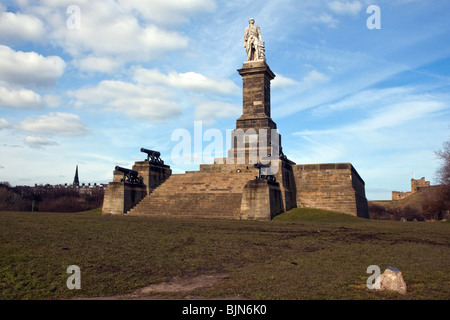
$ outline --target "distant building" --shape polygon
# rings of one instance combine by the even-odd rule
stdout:
[[[425,180],[424,176],[420,179],[411,179],[411,192],[406,192],[392,191],[392,200],[400,200],[406,198],[420,190],[429,188],[431,187],[429,181],[425,181]]]
[[[78,164],[76,167],[75,178],[74,176],[73,186],[75,187],[79,187],[79,183],[78,170]]]
[[[79,179],[78,166],[78,164],[76,167],[74,179],[72,184],[68,183],[61,184],[57,184],[53,185],[48,183],[44,184],[37,184],[36,182],[33,188],[36,190],[57,189],[72,189],[80,193],[89,193],[93,191],[95,189],[101,189],[105,188],[108,184],[102,183],[80,183]]]

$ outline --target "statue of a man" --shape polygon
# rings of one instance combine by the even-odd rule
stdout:
[[[255,21],[252,17],[249,21],[249,25],[246,27],[244,35],[244,47],[247,53],[247,61],[262,60],[264,59],[264,43],[262,39],[261,32],[259,26],[254,25]]]

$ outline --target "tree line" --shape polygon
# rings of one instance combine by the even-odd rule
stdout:
[[[13,187],[7,182],[0,182],[0,211],[29,211],[52,212],[74,212],[85,211],[102,207],[104,188],[88,188],[80,189],[68,187],[41,187],[19,186]]]

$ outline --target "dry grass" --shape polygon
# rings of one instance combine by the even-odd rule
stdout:
[[[157,297],[167,299],[193,297],[215,298],[236,297],[248,299],[450,299],[450,224],[443,222],[430,223],[383,221],[372,221],[324,211],[295,209],[270,222],[178,219],[102,216],[95,212],[81,213],[44,213],[0,212],[0,299],[59,299],[84,298],[130,294],[150,285],[169,281],[175,277],[186,279],[201,275],[227,274],[213,286],[186,291],[166,293]],[[366,289],[367,267],[376,264],[383,270],[389,266],[394,266],[402,270],[409,289],[406,296]],[[68,290],[66,268],[74,264],[81,268],[81,290]]]

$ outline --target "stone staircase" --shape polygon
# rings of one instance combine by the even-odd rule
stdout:
[[[193,171],[182,174],[173,174],[150,194],[146,196],[143,200],[128,212],[127,215],[175,216],[184,217],[208,217],[232,219],[239,219],[240,215],[242,195],[244,187],[248,181],[254,179],[255,173],[250,171],[246,172],[215,172]]]

